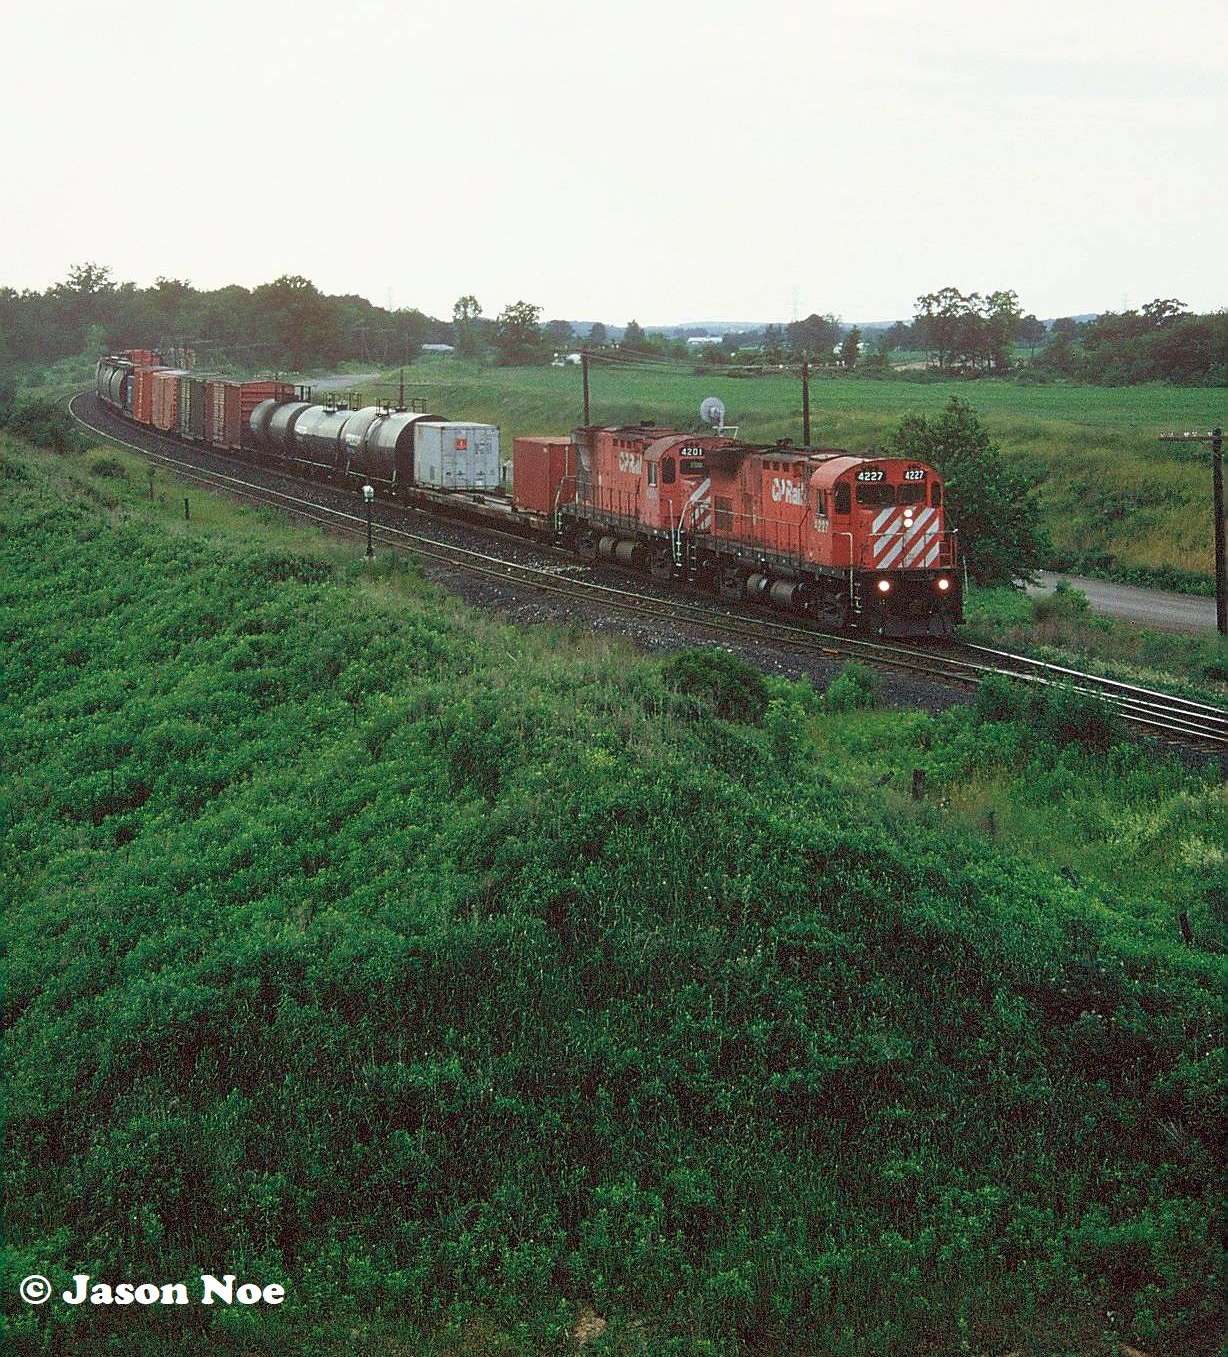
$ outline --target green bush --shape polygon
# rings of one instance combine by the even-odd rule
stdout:
[[[61,454],[82,452],[85,445],[83,437],[71,416],[65,408],[50,401],[36,400],[27,402],[15,408],[9,415],[7,426],[9,432],[35,445]]]
[[[1057,583],[1053,593],[1034,596],[1031,600],[1032,620],[1039,622],[1054,620],[1077,621],[1085,620],[1089,614],[1090,603],[1087,595],[1071,586],[1067,580],[1063,579]]]
[[[762,722],[768,703],[768,694],[762,674],[747,662],[726,650],[702,648],[680,652],[666,661],[662,671],[665,684],[677,693],[704,701],[719,717],[754,725]]]
[[[827,687],[823,697],[824,709],[833,712],[842,712],[873,709],[878,705],[880,684],[879,676],[872,668],[856,662],[848,662]]]

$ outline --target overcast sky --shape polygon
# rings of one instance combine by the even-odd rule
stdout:
[[[1043,317],[1136,307],[1157,296],[1180,298],[1197,311],[1228,306],[1227,5],[1196,0],[927,0],[620,0],[402,0],[211,0],[195,5],[158,0],[40,0],[10,30],[0,104],[6,154],[0,285],[44,289],[85,259],[108,265],[117,280],[149,285],[161,274],[208,288],[303,273],[322,289],[448,316],[458,295],[474,293],[489,316],[519,298],[541,305],[545,317],[659,324],[709,319],[786,320],[816,311],[858,321],[910,317],[916,295],[950,284],[969,292],[1014,287],[1024,308]]]

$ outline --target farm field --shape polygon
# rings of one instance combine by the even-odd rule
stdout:
[[[1209,454],[1205,449],[1160,444],[1157,435],[1176,429],[1207,429],[1225,418],[1225,390],[1154,386],[1111,388],[1076,385],[852,379],[817,375],[811,382],[812,438],[819,444],[870,449],[910,413],[935,417],[953,394],[972,405],[1004,452],[1037,481],[1044,521],[1055,546],[1054,567],[1209,591],[1213,572]],[[793,377],[730,378],[715,368],[707,375],[610,367],[592,364],[590,405],[595,423],[622,423],[648,418],[665,425],[694,426],[702,397],[720,395],[740,436],[761,441],[801,437],[801,384]],[[406,391],[453,415],[501,423],[505,437],[570,430],[583,414],[579,368],[496,368],[432,358],[406,369]],[[386,375],[383,394],[396,387],[396,372]]]
[[[280,1309],[26,1308],[3,1324],[15,1354],[412,1353],[417,1357],[560,1357],[599,1331],[605,1353],[681,1357],[884,1357],[905,1351],[1100,1357],[1121,1347],[1212,1357],[1222,1332],[1218,1245],[1227,804],[1218,776],[1119,740],[1100,712],[1066,693],[1037,705],[1001,684],[942,716],[878,710],[873,676],[850,665],[824,692],[756,672],[724,651],[651,658],[577,627],[516,629],[459,605],[394,558],[376,559],[193,489],[189,523],[168,480],[150,502],[141,460],[110,450],[58,457],[10,442],[4,452],[0,592],[8,642],[2,708],[8,1208],[0,1287],[33,1273],[175,1280],[224,1269],[288,1292]],[[909,793],[915,767],[928,772],[925,798]]]

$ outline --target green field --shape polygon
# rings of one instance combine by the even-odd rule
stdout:
[[[1218,777],[1115,739],[1111,721],[1074,693],[1027,701],[1000,684],[941,717],[876,710],[873,676],[850,665],[825,691],[762,676],[723,651],[656,659],[579,627],[514,629],[427,586],[415,568],[158,479],[151,502],[141,460],[112,450],[57,457],[10,442],[1,461],[0,599],[7,643],[0,711],[6,1046],[6,1232],[0,1286],[11,1299],[26,1275],[188,1281],[204,1270],[287,1287],[282,1309],[10,1305],[1,1334],[14,1354],[522,1357],[575,1353],[577,1326],[609,1325],[595,1351],[639,1357],[896,1357],[896,1353],[1105,1357],[1122,1347],[1200,1357],[1218,1353],[1226,799]]]
[[[1155,386],[1115,388],[1057,384],[1035,386],[1005,382],[926,382],[817,376],[811,382],[812,441],[824,445],[870,449],[910,413],[935,417],[953,394],[972,404],[1001,448],[1038,482],[1040,504],[1062,569],[1099,569],[1126,579],[1136,571],[1151,572],[1161,584],[1167,570],[1185,585],[1208,587],[1213,571],[1209,453],[1204,449],[1160,444],[1157,436],[1170,430],[1207,429],[1227,416],[1225,390]],[[801,439],[801,384],[793,377],[732,378],[714,370],[705,376],[594,365],[591,376],[591,410],[594,423],[619,423],[648,418],[662,424],[693,427],[703,396],[720,396],[741,436],[755,440]],[[580,368],[483,368],[449,359],[424,361],[406,370],[407,392],[450,416],[497,421],[506,436],[564,432],[581,421],[582,407]]]

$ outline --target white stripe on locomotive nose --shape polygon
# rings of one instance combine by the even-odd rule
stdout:
[[[872,544],[872,555],[877,556],[887,549],[896,539],[892,536],[903,522],[902,515],[896,521],[890,522]],[[882,515],[880,519],[875,521],[882,521]],[[895,512],[892,510],[887,513]]]
[[[938,541],[934,545],[925,559],[923,563],[923,567],[928,568],[937,560],[942,542]]]
[[[883,530],[882,526],[891,516],[895,511],[895,506],[889,506],[878,514],[873,522],[871,531],[876,533]]]
[[[919,557],[926,549],[931,533],[927,531],[922,533],[920,541],[916,541],[915,534],[909,543],[909,549],[904,562],[905,567],[914,565]],[[926,510],[918,521],[918,525],[926,524],[934,515],[934,510]]]
[[[894,544],[891,551],[877,564],[879,569],[887,568],[903,550],[913,542],[921,531],[926,521],[933,511],[928,509],[923,511],[920,517],[906,530],[904,534],[894,539]]]

